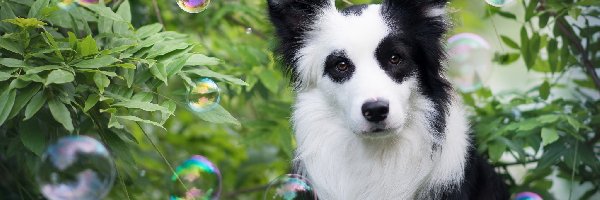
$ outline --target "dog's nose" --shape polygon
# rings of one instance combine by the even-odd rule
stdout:
[[[365,102],[362,106],[362,113],[366,120],[372,122],[380,122],[386,119],[389,111],[389,102],[385,100],[374,100],[376,101],[371,101]]]

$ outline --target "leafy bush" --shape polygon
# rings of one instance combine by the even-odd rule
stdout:
[[[24,177],[18,188],[18,194],[25,193],[29,199],[37,195],[37,191],[25,188],[36,188],[33,179],[36,166],[47,145],[64,135],[77,134],[96,135],[111,151],[121,169],[132,168],[135,162],[130,145],[139,142],[125,126],[139,123],[148,124],[166,130],[162,125],[175,113],[177,105],[185,105],[185,93],[195,86],[194,79],[205,77],[236,85],[246,85],[245,81],[215,72],[206,67],[221,63],[218,59],[200,54],[201,45],[192,41],[188,35],[163,30],[162,24],[153,24],[134,29],[130,22],[132,18],[129,1],[122,1],[114,13],[111,8],[101,5],[92,5],[59,9],[55,1],[46,0],[32,1],[0,1],[2,16],[0,46],[0,126],[0,165],[12,161],[9,166],[3,166],[2,177]],[[240,123],[219,105],[207,112],[194,113],[200,118],[213,123]],[[166,92],[168,84],[176,88],[188,88],[174,93]],[[8,169],[17,169],[14,175],[8,176]],[[173,97],[164,94],[180,94]],[[15,192],[1,191],[10,194]]]

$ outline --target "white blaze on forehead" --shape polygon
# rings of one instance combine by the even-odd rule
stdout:
[[[309,32],[304,40],[304,45],[296,55],[298,60],[297,72],[302,85],[298,85],[300,89],[314,87],[318,79],[323,75],[325,58],[334,51],[339,50],[344,50],[353,63],[362,62],[369,58],[375,61],[375,51],[381,40],[388,35],[389,29],[380,12],[381,5],[370,5],[358,16],[352,14],[345,16],[333,8],[326,9],[316,21],[311,32]]]

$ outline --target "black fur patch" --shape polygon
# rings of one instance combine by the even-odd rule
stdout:
[[[430,119],[431,125],[434,129],[433,133],[435,137],[441,138],[445,137],[444,132],[446,125],[445,119],[447,115],[451,97],[450,95],[451,87],[449,83],[443,76],[444,70],[442,64],[446,58],[442,38],[447,30],[447,24],[441,16],[432,17],[428,17],[427,13],[430,9],[444,6],[446,0],[425,0],[421,1],[407,0],[388,0],[383,3],[382,8],[382,14],[394,33],[402,35],[402,38],[410,48],[410,56],[416,67],[421,91],[426,97],[432,101],[437,112],[430,115],[433,119]],[[439,144],[434,144],[434,149]]]
[[[395,82],[399,84],[404,81],[404,79],[414,74],[416,71],[417,66],[415,64],[412,58],[410,46],[403,40],[402,36],[398,35],[389,35],[381,41],[377,48],[376,47],[375,56],[380,66]],[[400,62],[396,64],[390,62],[391,56],[399,56]]]
[[[351,60],[347,57],[346,53],[342,50],[338,51],[335,51],[327,57],[325,63],[325,67],[323,76],[327,76],[331,78],[332,81],[338,83],[342,83],[350,79],[354,73],[355,69],[355,67]],[[337,64],[341,62],[345,62],[347,66],[347,70],[343,72],[340,71],[336,69]]]
[[[360,16],[362,13],[368,6],[367,4],[360,4],[358,5],[354,5],[346,8],[341,11],[341,13],[345,16],[353,15]]]

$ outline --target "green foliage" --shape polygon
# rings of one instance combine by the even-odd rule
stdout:
[[[8,169],[16,170],[12,176],[28,178],[20,180],[15,194],[27,194],[29,198],[39,195],[33,180],[36,165],[47,145],[64,135],[83,134],[95,136],[108,146],[117,161],[120,174],[135,168],[132,143],[137,141],[130,128],[137,123],[152,125],[165,130],[165,122],[175,114],[177,104],[186,106],[184,94],[195,85],[193,80],[202,77],[210,77],[221,82],[236,85],[247,85],[242,80],[210,70],[206,67],[219,64],[220,60],[201,54],[202,46],[187,35],[170,31],[163,31],[161,24],[152,24],[135,29],[131,23],[130,3],[126,0],[113,3],[116,11],[104,5],[79,6],[66,10],[57,8],[55,0],[33,1],[0,1],[2,13],[0,20],[0,136],[0,162],[3,166],[0,174],[5,177]],[[240,124],[226,109],[219,107],[213,111],[195,114],[201,119],[215,123]],[[182,89],[180,94],[166,92],[168,83]],[[22,163],[28,163],[27,167],[23,167]],[[3,196],[7,191],[0,190]]]
[[[488,6],[490,13],[507,19],[521,22],[519,43],[507,36],[500,36],[502,43],[511,49],[497,53],[494,61],[501,65],[507,65],[522,59],[525,67],[533,74],[542,74],[546,77],[528,91],[493,95],[489,89],[483,88],[478,91],[464,94],[464,99],[474,113],[472,119],[480,153],[485,153],[501,169],[511,186],[511,191],[516,192],[528,190],[537,192],[543,195],[545,199],[555,199],[548,191],[553,184],[549,177],[553,171],[558,172],[558,177],[582,184],[586,183],[592,186],[580,199],[587,199],[600,191],[600,151],[598,153],[600,133],[600,102],[598,98],[600,91],[600,82],[594,79],[600,66],[600,48],[598,48],[599,24],[590,22],[599,18],[598,1],[531,0],[520,2],[525,11],[523,16],[518,17],[500,9]],[[517,180],[505,171],[512,165],[530,166],[522,182]],[[499,158],[503,155],[512,157],[516,162],[508,162]],[[569,76],[569,74],[581,74],[581,76]]]

